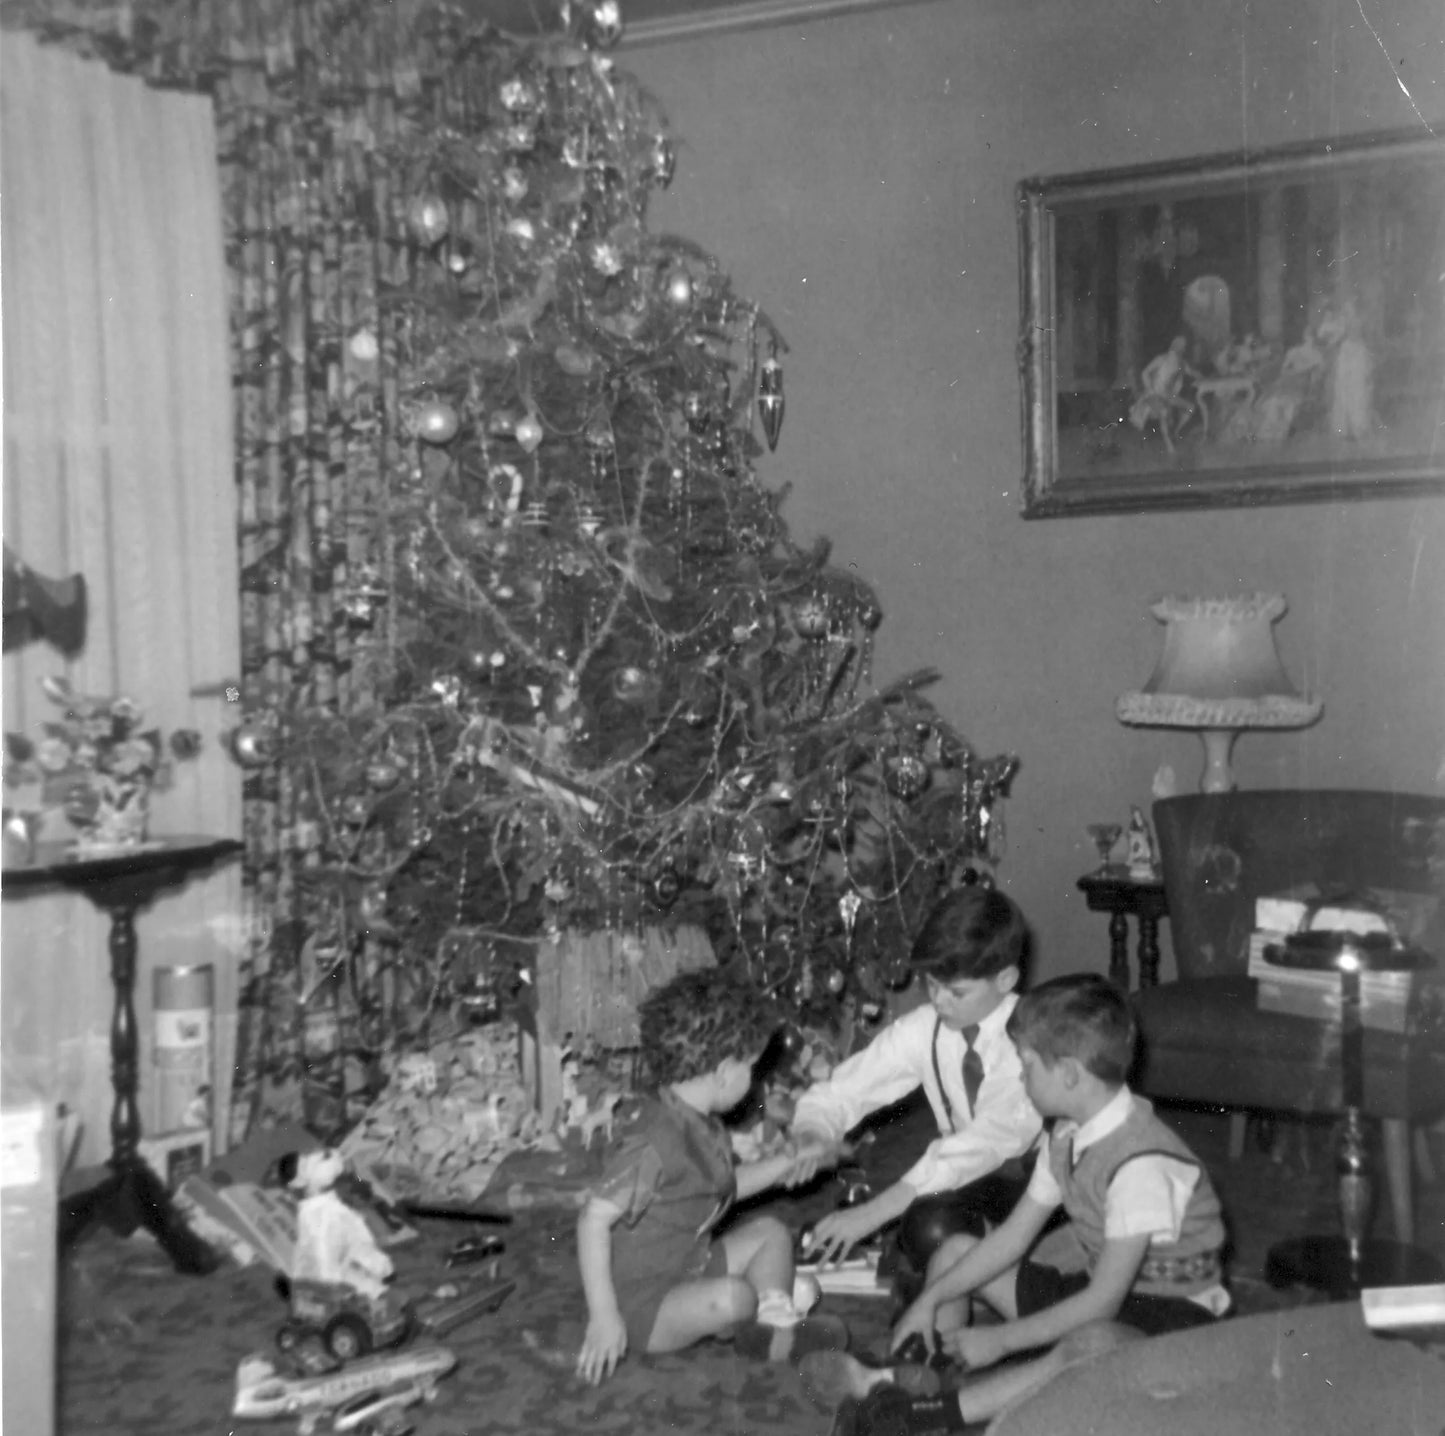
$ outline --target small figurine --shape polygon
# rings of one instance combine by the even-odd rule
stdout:
[[[1152,833],[1147,820],[1139,806],[1132,806],[1126,836],[1126,858],[1129,876],[1136,881],[1147,881],[1158,877],[1157,854]]]
[[[335,1188],[346,1171],[346,1160],[336,1149],[327,1148],[299,1156],[291,1186],[304,1193],[298,1205],[296,1249],[292,1279],[344,1284],[372,1300],[381,1296],[394,1269],[390,1258],[382,1251],[364,1217],[345,1203]]]

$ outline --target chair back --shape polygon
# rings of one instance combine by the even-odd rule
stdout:
[[[1354,895],[1409,914],[1411,930],[1401,934],[1445,962],[1445,798],[1370,790],[1281,789],[1190,795],[1159,800],[1153,806],[1178,972],[1181,979],[1245,975],[1257,897],[1297,892],[1302,896]]]

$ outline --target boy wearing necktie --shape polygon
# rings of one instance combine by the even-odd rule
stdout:
[[[928,1001],[890,1024],[863,1050],[841,1063],[827,1079],[811,1087],[798,1101],[791,1130],[799,1155],[787,1183],[800,1186],[837,1160],[843,1138],[866,1117],[922,1088],[935,1117],[939,1134],[899,1180],[869,1201],[828,1215],[814,1226],[809,1247],[825,1260],[843,1259],[856,1244],[901,1217],[897,1241],[901,1287],[921,1278],[938,1246],[960,1231],[982,1236],[985,1221],[1003,1220],[1027,1179],[1020,1161],[1038,1139],[1042,1120],[1024,1092],[1019,1057],[1005,1029],[1015,1005],[1027,932],[1018,906],[994,889],[974,885],[948,894],[928,917],[910,954],[910,966],[926,982]]]

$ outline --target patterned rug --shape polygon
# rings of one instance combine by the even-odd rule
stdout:
[[[573,1217],[554,1212],[523,1214],[507,1232],[503,1270],[518,1279],[518,1288],[497,1312],[476,1317],[443,1338],[459,1358],[434,1405],[414,1408],[417,1436],[478,1436],[483,1433],[710,1433],[732,1436],[826,1432],[828,1420],[808,1406],[792,1367],[747,1360],[725,1343],[708,1343],[678,1356],[628,1358],[610,1381],[593,1389],[572,1375],[584,1309],[575,1269]],[[99,1229],[76,1246],[63,1265],[58,1430],[65,1436],[191,1436],[295,1430],[295,1422],[236,1422],[229,1413],[237,1363],[250,1352],[268,1352],[286,1309],[267,1269],[230,1267],[202,1278],[177,1275],[149,1236],[122,1239]],[[421,1222],[421,1239],[394,1253],[398,1280],[428,1284],[446,1279],[445,1252],[466,1226],[444,1221]],[[880,1298],[829,1298],[828,1309],[845,1318],[859,1347],[878,1350],[885,1344],[888,1303]]]
[[[434,1405],[413,1408],[417,1436],[480,1436],[484,1433],[616,1433],[620,1436],[824,1436],[831,1420],[811,1408],[791,1367],[750,1362],[719,1342],[663,1358],[628,1358],[611,1381],[592,1389],[571,1374],[584,1311],[575,1265],[574,1218],[560,1210],[521,1211],[505,1233],[504,1269],[519,1285],[500,1310],[459,1327],[444,1340],[459,1356]],[[238,1422],[229,1415],[237,1363],[250,1352],[270,1350],[285,1309],[267,1269],[228,1267],[202,1278],[177,1275],[148,1235],[123,1239],[98,1229],[75,1246],[62,1263],[58,1420],[59,1436],[221,1436],[294,1432],[296,1422]],[[1241,1313],[1304,1304],[1310,1294],[1272,1292],[1260,1278],[1265,1245],[1280,1236],[1328,1228],[1334,1218],[1328,1127],[1303,1129],[1295,1145],[1269,1154],[1253,1146],[1239,1163],[1224,1159],[1225,1119],[1194,1113],[1183,1118],[1185,1134],[1215,1175],[1236,1237],[1232,1284]],[[879,1129],[862,1165],[876,1191],[900,1174],[927,1138],[927,1113],[904,1110]],[[446,1278],[446,1249],[470,1229],[453,1221],[419,1221],[420,1240],[395,1251],[399,1279],[428,1286]],[[884,1351],[891,1302],[876,1297],[827,1297],[823,1307],[848,1321],[855,1350]],[[837,1203],[840,1183],[832,1179],[803,1195],[770,1203],[797,1230]],[[1445,1188],[1424,1186],[1419,1235],[1430,1245],[1445,1244]]]

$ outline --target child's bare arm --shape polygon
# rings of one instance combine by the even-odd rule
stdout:
[[[624,1213],[615,1204],[594,1196],[589,1197],[579,1217],[577,1230],[578,1264],[588,1310],[588,1324],[577,1362],[577,1374],[594,1385],[611,1375],[628,1348],[626,1327],[618,1306],[611,1270],[611,1229]]]
[[[892,1346],[895,1350],[913,1332],[930,1333],[933,1329],[936,1310],[943,1303],[973,1293],[1021,1261],[1054,1211],[1025,1193],[1002,1224],[988,1233],[959,1260],[928,1284],[894,1327]]]
[[[993,1327],[955,1333],[954,1341],[958,1354],[968,1366],[988,1366],[1012,1353],[1052,1345],[1071,1332],[1092,1323],[1114,1319],[1130,1289],[1147,1252],[1150,1238],[1146,1235],[1107,1239],[1089,1284],[1085,1289],[1035,1314]]]
[[[737,1165],[735,1169],[736,1199],[741,1202],[778,1184],[794,1166],[795,1153],[790,1143],[786,1148],[772,1155],[750,1162]]]

